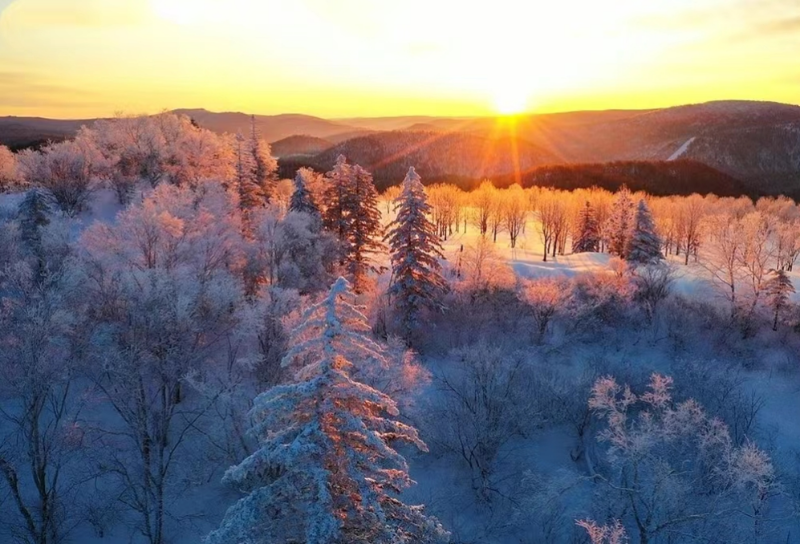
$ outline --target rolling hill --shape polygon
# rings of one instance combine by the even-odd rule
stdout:
[[[397,177],[413,161],[423,165],[422,174],[439,179],[508,174],[513,168],[512,141],[518,141],[520,170],[525,171],[544,165],[601,163],[623,161],[666,161],[672,159],[687,159],[702,163],[741,181],[745,190],[755,194],[800,194],[800,106],[766,102],[740,101],[720,101],[660,109],[594,111],[523,115],[512,118],[448,118],[425,116],[338,119],[330,120],[299,114],[256,116],[256,124],[263,137],[274,144],[275,153],[281,157],[319,155],[314,162],[323,166],[331,162],[331,156],[342,152],[365,165],[377,165],[376,177],[382,180]],[[93,120],[66,121],[32,118],[0,117],[0,143],[15,146],[69,137],[82,125]],[[247,132],[250,128],[251,116],[243,113],[216,113],[201,109],[175,110],[190,116],[202,126],[218,132]],[[426,134],[422,136],[401,136],[397,134]]]
[[[351,126],[311,116],[299,114],[283,114],[269,116],[255,115],[256,126],[262,138],[270,142],[274,142],[295,135],[307,135],[320,138],[324,138],[364,130],[357,127]],[[201,126],[218,133],[246,133],[250,131],[252,116],[244,113],[234,112],[217,113],[202,109],[178,109],[175,113],[187,115],[192,118]]]
[[[0,117],[0,145],[4,145],[13,149],[46,143],[48,141],[61,141],[73,137],[82,125],[94,123],[94,119],[80,120],[60,120],[31,117]]]
[[[285,138],[272,143],[271,146],[272,155],[278,158],[282,158],[294,156],[313,156],[323,152],[336,144],[332,141],[321,138],[305,135],[297,135]]]
[[[331,168],[340,154],[345,155],[349,161],[363,166],[372,172],[377,186],[382,188],[401,181],[410,166],[414,166],[426,182],[449,180],[471,185],[487,177],[500,176],[520,171],[526,171],[538,166],[557,162],[556,158],[544,150],[530,143],[503,138],[484,138],[467,134],[451,132],[445,133],[401,131],[391,131],[354,138],[333,147],[310,159],[306,164],[320,170],[327,170]]]

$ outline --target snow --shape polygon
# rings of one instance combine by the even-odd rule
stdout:
[[[667,160],[669,161],[673,161],[678,159],[685,154],[693,142],[695,141],[696,137],[691,137],[678,148]]]
[[[800,448],[800,419],[786,415],[800,413],[800,375],[796,369],[791,343],[767,333],[741,348],[754,352],[736,353],[737,346],[726,351],[712,340],[678,349],[668,337],[625,339],[626,331],[610,331],[607,338],[596,338],[590,343],[560,343],[557,338],[550,346],[529,350],[530,362],[575,378],[588,369],[645,376],[654,371],[669,373],[675,369],[680,357],[692,357],[722,368],[751,358],[756,366],[742,373],[745,390],[764,395],[765,405],[760,415],[761,431],[753,438],[779,446],[776,461],[789,468]],[[451,456],[429,454],[408,454],[411,475],[419,484],[403,494],[406,503],[427,503],[429,513],[437,516],[459,541],[493,544],[524,541],[525,535],[509,534],[503,524],[512,508],[500,501],[491,508],[476,500],[467,477]],[[574,430],[566,425],[556,425],[515,438],[503,447],[499,472],[507,478],[502,483],[503,491],[518,492],[519,475],[527,471],[577,482],[570,492],[570,509],[564,516],[569,526],[576,517],[585,515],[592,498],[584,464],[573,462],[569,452],[574,446]],[[610,273],[610,255],[600,253],[561,254],[542,262],[543,247],[534,218],[530,215],[513,249],[508,234],[501,232],[494,246],[497,260],[508,265],[518,279],[573,277],[587,273]],[[215,479],[195,488],[181,501],[181,509],[204,512],[204,519],[175,539],[176,544],[195,542],[215,525],[236,497]],[[684,267],[681,257],[670,256],[666,260],[675,268],[674,292],[691,300],[715,298],[709,272],[692,260]],[[73,223],[70,234],[75,236],[94,223],[115,223],[120,208],[112,191],[103,189],[94,194],[90,208]],[[442,244],[449,266],[457,261],[462,250],[476,244],[480,236],[476,228],[469,224],[467,232],[454,233]],[[123,522],[103,538],[92,536],[89,530],[80,530],[73,535],[76,542],[106,542],[117,544],[130,541]],[[421,408],[409,416],[414,424],[425,419],[427,406],[440,398],[442,392],[432,385],[415,393]],[[425,356],[424,364],[435,376],[450,364],[441,353]],[[19,193],[0,195],[0,215],[10,215],[23,196]],[[695,138],[690,138],[669,160],[675,160],[685,153]],[[799,267],[789,275],[800,292],[800,271]],[[429,437],[422,433],[421,438],[430,443]]]

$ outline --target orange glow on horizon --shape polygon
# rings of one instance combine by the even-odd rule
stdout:
[[[214,111],[243,111],[262,114],[302,113],[331,118],[403,115],[471,116],[604,109],[643,109],[722,99],[756,99],[797,103],[800,75],[793,55],[800,47],[800,5],[792,0],[775,0],[771,9],[758,9],[748,0],[619,0],[611,4],[584,0],[542,1],[494,0],[483,9],[467,9],[456,0],[410,0],[394,4],[365,0],[287,0],[0,0],[0,114],[76,118],[111,115],[115,112],[150,113],[165,109],[202,107]]]

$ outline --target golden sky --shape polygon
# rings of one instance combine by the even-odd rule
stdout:
[[[295,112],[330,117],[421,114],[442,115],[479,115],[523,109],[535,112],[619,108],[646,108],[719,99],[752,99],[800,103],[800,0],[181,0],[0,0],[0,114],[74,118],[110,115],[115,112],[142,113],[182,107],[269,114]]]

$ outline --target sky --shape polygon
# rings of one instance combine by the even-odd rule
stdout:
[[[0,115],[88,118],[119,113],[149,113],[179,107],[264,114],[303,113],[325,117],[417,115],[473,116],[497,113],[649,108],[724,99],[749,99],[799,103],[800,91],[800,0],[170,0],[0,0]]]

